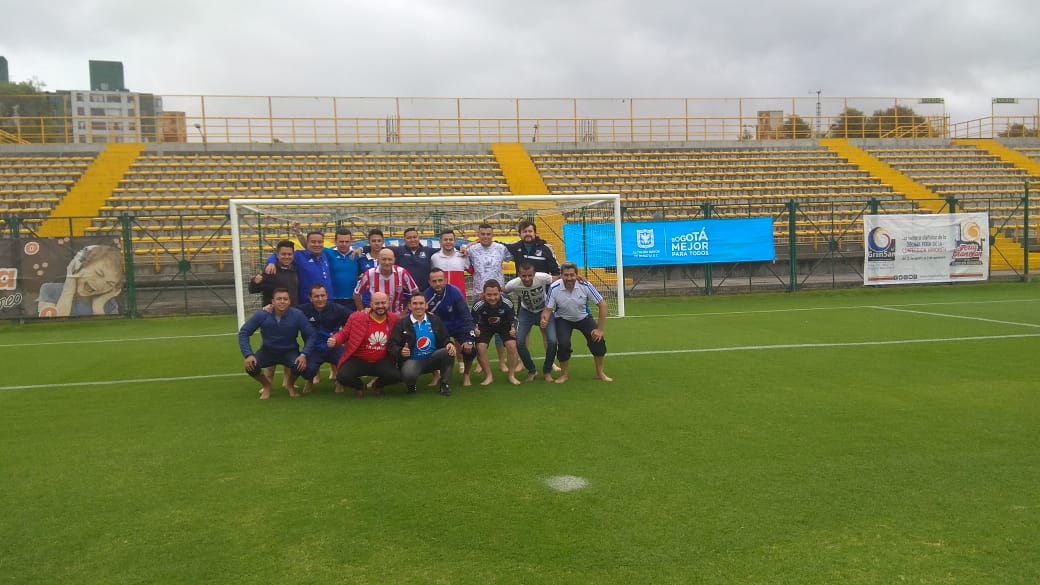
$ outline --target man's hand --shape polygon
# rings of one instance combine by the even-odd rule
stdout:
[[[330,336],[327,340],[327,346],[330,348],[335,348],[336,346],[336,340],[334,336]]]
[[[401,357],[407,358],[411,356],[411,351],[407,343],[402,347],[401,353]]]
[[[298,372],[302,373],[306,369],[307,365],[307,359],[305,355],[302,354],[297,357],[295,361],[297,373]]]
[[[276,265],[274,263],[270,263],[265,266],[263,273],[265,274],[272,275],[276,273],[277,271]]]
[[[266,305],[262,307],[262,310],[267,313],[272,313],[273,311],[273,305],[269,303],[269,304]]]
[[[253,279],[253,283],[257,284],[261,284],[262,283],[264,274],[262,273],[258,273]]]
[[[290,225],[291,229],[294,234],[298,234],[301,230],[301,223],[298,221],[293,221]]]
[[[473,331],[474,336],[475,338],[479,338],[480,334],[480,330],[479,325],[475,325]]]
[[[448,355],[452,357],[455,357],[457,353],[454,344],[449,343],[446,348],[447,350]]]
[[[602,328],[597,328],[590,331],[590,336],[594,342],[598,342],[602,340],[604,336],[604,332]]]
[[[251,371],[256,367],[257,361],[254,355],[249,355],[251,356],[246,357],[244,361],[244,366],[246,370]]]

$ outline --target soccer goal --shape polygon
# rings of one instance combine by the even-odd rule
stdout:
[[[313,199],[231,199],[229,205],[238,318],[239,326],[259,307],[259,295],[247,294],[247,282],[260,271],[279,240],[296,238],[290,227],[293,222],[300,222],[303,231],[321,231],[326,234],[326,246],[333,246],[333,232],[342,227],[350,228],[359,246],[371,228],[380,228],[389,242],[401,238],[405,229],[416,228],[423,240],[436,248],[441,229],[453,229],[461,242],[475,242],[478,225],[488,224],[495,228],[495,241],[509,244],[518,240],[517,225],[522,220],[534,221],[538,236],[550,244],[560,262],[572,261],[579,265],[582,276],[594,285],[607,301],[611,316],[624,316],[624,281],[621,241],[616,235],[621,233],[620,194],[559,196],[541,195],[520,196],[402,197],[317,198]],[[587,268],[582,260],[592,256],[603,257],[604,252],[614,257],[613,267],[598,261],[596,268]],[[511,262],[504,267],[507,279],[515,273]],[[609,225],[614,229],[581,229],[595,225]]]

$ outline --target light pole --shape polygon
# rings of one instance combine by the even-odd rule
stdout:
[[[199,123],[194,123],[194,127],[199,133],[201,137],[202,143],[204,147],[204,150],[208,150],[208,143],[206,135]]]

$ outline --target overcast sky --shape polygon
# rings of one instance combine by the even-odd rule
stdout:
[[[1040,97],[1040,3],[1035,0],[877,0],[873,2],[802,0],[697,2],[690,0],[441,0],[166,0],[83,0],[75,2],[0,0],[0,55],[7,57],[12,82],[36,77],[50,89],[89,89],[88,59],[123,61],[127,86],[134,91],[162,94],[448,97],[807,97],[822,89],[822,96],[943,97],[953,122],[989,115],[991,97]]]

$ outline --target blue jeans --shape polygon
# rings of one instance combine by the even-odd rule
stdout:
[[[518,313],[517,348],[520,359],[529,374],[536,374],[537,370],[527,345],[530,329],[539,327],[541,312],[532,312],[520,306]],[[551,374],[557,351],[557,334],[554,315],[550,314],[548,326],[541,331],[546,340],[546,353],[543,365],[543,374]]]

